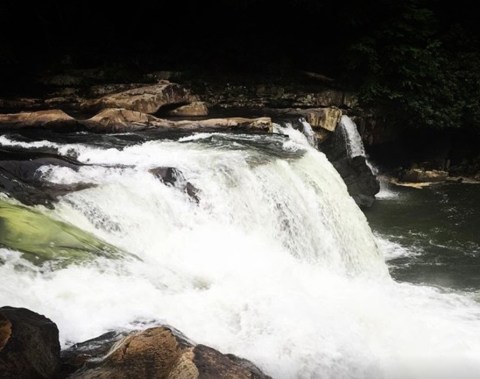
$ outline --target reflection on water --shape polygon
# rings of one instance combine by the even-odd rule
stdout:
[[[366,216],[380,240],[379,244],[386,253],[392,276],[397,280],[434,285],[472,291],[480,289],[480,189],[479,185],[459,184],[442,184],[420,190],[407,188],[394,188],[397,196],[380,198]]]

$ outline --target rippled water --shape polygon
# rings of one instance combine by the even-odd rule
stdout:
[[[398,280],[471,291],[480,291],[480,185],[472,184],[442,184],[425,188],[421,190],[401,187],[385,189],[372,209],[366,212],[369,222],[388,252],[390,271],[393,277]]]

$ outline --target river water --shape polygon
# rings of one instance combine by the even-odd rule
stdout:
[[[0,227],[3,247],[0,251],[0,304],[28,307],[53,319],[59,326],[63,347],[90,338],[112,329],[139,328],[165,323],[176,327],[193,340],[249,359],[276,378],[475,378],[480,370],[480,305],[476,299],[478,280],[469,262],[478,262],[478,239],[474,226],[478,224],[478,198],[473,187],[449,186],[420,191],[384,191],[383,198],[367,215],[372,227],[347,192],[343,181],[323,154],[313,148],[299,131],[279,128],[284,135],[205,134],[157,139],[154,135],[73,136],[0,136],[2,148],[23,152],[45,151],[80,161],[79,169],[49,165],[39,168],[39,177],[44,183],[63,184],[88,183],[89,187],[63,196],[51,209],[44,206],[24,207],[3,195],[0,204]],[[32,259],[34,241],[27,241],[31,228],[39,229],[28,221],[47,216],[54,228],[49,246],[41,261]],[[149,171],[159,167],[174,167],[183,174],[178,185],[163,183]],[[78,251],[79,261],[65,261],[66,247],[57,230],[63,227],[76,238],[72,251]],[[122,254],[97,254],[101,246],[117,247]],[[181,181],[190,183],[197,191],[194,198],[185,191]]]

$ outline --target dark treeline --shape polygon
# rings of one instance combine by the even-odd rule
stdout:
[[[480,125],[480,63],[479,26],[470,2],[463,0],[448,4],[440,1],[412,0],[376,0],[366,1],[300,0],[275,2],[263,0],[195,1],[156,1],[130,3],[126,6],[86,1],[40,1],[33,5],[17,0],[3,0],[0,5],[0,77],[3,92],[28,86],[30,78],[46,70],[59,71],[68,68],[85,68],[98,66],[131,70],[188,70],[196,72],[283,73],[295,70],[310,70],[334,77],[338,82],[359,92],[363,103],[403,116],[401,122],[413,126],[447,127]]]

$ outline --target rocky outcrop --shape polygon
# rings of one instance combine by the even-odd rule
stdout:
[[[184,192],[194,200],[199,203],[198,190],[193,184],[186,180],[182,172],[176,168],[170,167],[160,167],[149,170],[149,172],[166,184],[173,186],[178,188]]]
[[[17,154],[11,154],[8,152],[2,152],[2,159],[0,159],[0,189],[12,197],[27,205],[35,205],[40,204],[48,207],[61,196],[65,195],[71,192],[93,187],[94,185],[90,183],[83,183],[61,184],[49,182],[42,180],[42,176],[39,168],[45,166],[53,166],[66,167],[73,170],[78,170],[80,163],[77,164],[67,160],[53,157],[32,157],[28,155],[22,157],[19,153],[21,159],[8,159],[9,157],[16,158]]]
[[[380,186],[379,182],[367,164],[365,156],[358,156],[351,158],[345,157],[341,159],[331,162],[344,181],[347,187],[349,193],[359,206],[368,208],[372,206],[375,200],[375,196],[380,190]]]
[[[428,170],[417,168],[413,168],[405,171],[401,173],[400,178],[403,182],[442,182],[446,180],[448,176],[448,172],[439,170]]]
[[[141,130],[158,127],[166,127],[173,126],[170,121],[160,119],[152,115],[136,111],[129,110],[121,108],[108,108],[110,109],[105,109],[89,119],[81,122],[87,129],[95,131],[114,132],[121,132]]]
[[[188,131],[237,129],[259,131],[266,132],[271,131],[272,125],[271,119],[267,117],[257,118],[221,118],[201,120],[189,120],[175,121],[163,119],[145,113],[118,108],[104,110],[88,120],[80,121],[87,129],[100,132],[116,132],[135,131],[154,128],[184,130]]]
[[[78,126],[78,122],[72,117],[60,110],[54,109],[55,110],[50,110],[31,112],[24,112],[12,114],[0,114],[0,130],[3,128],[37,128],[60,129],[72,129],[72,127]]]
[[[50,319],[24,308],[2,307],[0,310],[0,377],[3,379],[26,379],[37,378],[41,379],[54,378],[57,373],[60,366],[60,346],[58,338],[58,328]]]
[[[185,88],[177,84],[165,81],[154,85],[140,87],[107,95],[95,100],[90,100],[82,104],[84,108],[104,109],[105,108],[119,108],[151,114],[155,114],[163,107],[175,105],[180,106],[199,100],[194,96]]]
[[[375,200],[375,196],[380,190],[380,186],[378,181],[367,162],[365,156],[361,155],[352,157],[349,152],[347,146],[349,142],[346,135],[339,126],[333,134],[319,144],[319,150],[325,153],[327,157],[339,173],[347,186],[348,191],[355,201],[361,207],[371,207]]]
[[[143,378],[182,378],[186,379],[207,378],[263,379],[268,377],[250,362],[231,355],[225,355],[214,349],[203,345],[195,345],[178,332],[168,327],[157,327],[138,332],[120,338],[111,338],[107,343],[110,348],[96,346],[96,351],[101,354],[108,352],[105,356],[97,356],[92,359],[85,361],[83,366],[68,377],[72,379],[89,379],[114,378],[118,379]],[[70,354],[70,363],[74,354]],[[86,353],[84,348],[82,354]],[[90,356],[95,355],[90,352]]]
[[[171,116],[186,117],[191,117],[208,116],[208,108],[204,102],[197,101],[186,105],[181,106],[170,111],[167,113]]]

